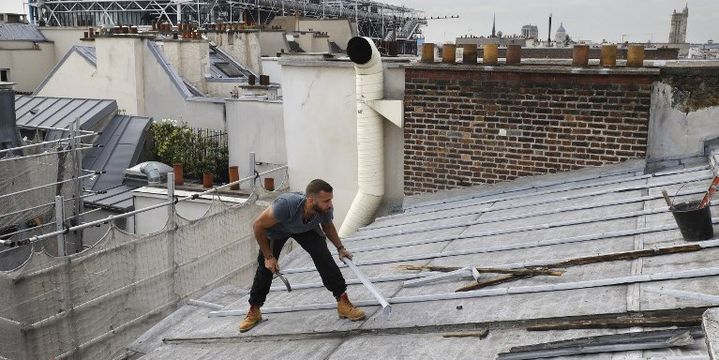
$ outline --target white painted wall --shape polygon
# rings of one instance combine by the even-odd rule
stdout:
[[[47,42],[41,43],[37,43],[22,41],[0,41],[0,68],[8,68],[10,71],[9,80],[16,83],[14,90],[24,92],[33,92],[38,85],[39,85],[55,64],[54,59],[54,51],[53,44]]]
[[[44,35],[46,39],[54,43],[54,53],[55,63],[58,63],[62,58],[74,45],[89,46],[94,46],[94,41],[85,41],[81,40],[85,31],[88,31],[88,27],[39,27],[40,32]],[[99,33],[99,28],[95,26],[95,31]]]
[[[37,94],[43,96],[86,97],[91,98],[114,99],[118,102],[118,109],[123,110],[128,114],[145,115],[144,83],[143,76],[144,71],[143,50],[143,42],[138,38],[99,38],[95,40],[96,46],[97,67],[95,68],[77,54],[73,54],[69,57],[73,60],[70,64],[65,63]]]
[[[96,67],[76,52],[72,52],[68,57],[60,69],[59,68],[37,93],[38,96],[76,97],[85,98],[103,98],[97,92],[95,85],[98,81]]]
[[[265,75],[270,76],[270,80],[272,83],[276,83],[282,86],[282,76],[281,78],[282,68],[279,62],[280,57],[262,57],[261,59],[262,63],[262,67]]]
[[[162,229],[166,224],[168,217],[168,207],[161,207],[134,215],[134,228],[136,234],[147,234],[156,232]],[[136,210],[158,204],[167,201],[166,189],[147,187],[142,187],[133,191],[133,201]],[[212,202],[211,196],[203,196],[198,199],[180,202],[176,206],[177,213],[184,218],[190,220],[198,219],[206,213]],[[227,197],[222,197],[222,200],[228,205],[233,205],[244,202],[246,199]],[[181,198],[194,194],[193,192],[176,190],[174,194]]]
[[[39,96],[53,96],[115,99],[118,103],[118,108],[124,110],[128,114],[133,114],[149,116],[157,120],[168,118],[187,123],[191,127],[225,130],[225,117],[224,100],[219,98],[186,98],[148,48],[145,40],[135,37],[113,37],[96,39],[97,69],[75,52],[67,60],[38,92]]]
[[[302,19],[299,24],[299,31],[306,31],[325,32],[329,36],[329,40],[336,43],[340,48],[345,49],[349,40],[353,36],[352,25],[349,20],[345,19],[323,20],[314,20]]]
[[[719,137],[719,128],[716,123],[719,118],[719,106],[708,107],[696,111],[684,112],[673,105],[673,98],[678,95],[674,93],[675,89],[666,83],[654,82],[651,100],[647,162],[669,160],[704,155],[704,141]]]
[[[307,183],[314,178],[322,178],[334,186],[335,224],[340,226],[357,191],[357,157],[355,87],[355,71],[351,62],[294,60],[281,60],[284,101],[283,108],[290,182],[290,191],[303,191]],[[403,170],[402,131],[387,121],[385,125],[385,183],[385,202],[398,202],[403,198]],[[404,68],[396,64],[385,64],[385,98],[402,99],[404,91]]]
[[[83,245],[88,246],[93,245],[105,235],[109,228],[109,224],[101,224],[103,225],[90,227],[83,230]],[[118,213],[102,209],[91,213],[83,217],[83,222],[89,222],[106,218],[110,216],[118,215]],[[130,233],[134,233],[134,217],[131,216],[126,218],[126,220],[119,219],[115,221],[116,226],[125,231]],[[93,210],[92,208],[86,208],[86,211]]]
[[[261,52],[261,56],[275,56],[279,53],[283,52],[288,53],[289,51],[289,46],[286,39],[284,31],[263,31],[259,33],[260,48]]]
[[[230,166],[239,166],[240,177],[250,176],[249,164],[249,152],[255,152],[257,162],[269,163],[264,166],[259,166],[257,171],[262,172],[279,164],[283,165],[287,164],[287,152],[285,144],[285,134],[283,118],[283,108],[282,101],[272,101],[253,99],[231,99],[226,102],[229,161]],[[281,174],[275,174],[271,176],[276,178],[276,184],[279,185]]]
[[[161,48],[169,63],[178,71],[179,75],[189,82],[204,93],[207,93],[207,84],[206,77],[210,74],[209,43],[204,40],[175,40],[169,39],[162,42]]]

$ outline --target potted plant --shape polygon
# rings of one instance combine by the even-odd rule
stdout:
[[[175,185],[184,185],[184,166],[187,156],[187,148],[192,134],[185,124],[178,126],[177,120],[164,119],[153,124],[151,130],[153,141],[153,151],[157,159],[162,162],[172,164],[175,175]]]
[[[210,188],[213,186],[214,178],[214,174],[216,167],[217,150],[216,145],[208,141],[205,144],[205,153],[199,163],[200,170],[202,171],[203,177],[203,188]]]

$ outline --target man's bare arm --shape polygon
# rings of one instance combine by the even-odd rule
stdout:
[[[346,250],[341,241],[338,235],[336,228],[332,222],[328,222],[330,223],[322,224],[322,228],[328,238],[338,250],[340,261],[344,256],[352,260],[352,254]]]
[[[273,273],[277,271],[277,261],[274,256],[271,248],[269,239],[267,235],[267,230],[276,224],[277,222],[272,212],[272,207],[268,207],[257,217],[253,223],[253,230],[256,240],[265,259],[265,267]]]

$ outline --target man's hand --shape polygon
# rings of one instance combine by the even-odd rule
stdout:
[[[274,274],[275,273],[279,270],[278,267],[277,260],[274,256],[270,258],[265,258],[264,263],[265,267],[271,272]]]
[[[343,258],[345,257],[351,260],[352,260],[352,254],[342,246],[338,249],[339,259],[342,261]]]

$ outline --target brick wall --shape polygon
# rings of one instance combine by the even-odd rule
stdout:
[[[549,173],[619,162],[634,158],[644,158],[646,151],[651,89],[658,72],[618,70],[602,73],[598,70],[574,75],[569,67],[555,68],[525,66],[486,71],[483,67],[435,64],[408,67],[405,72],[404,179],[406,195],[509,180],[524,176]]]

